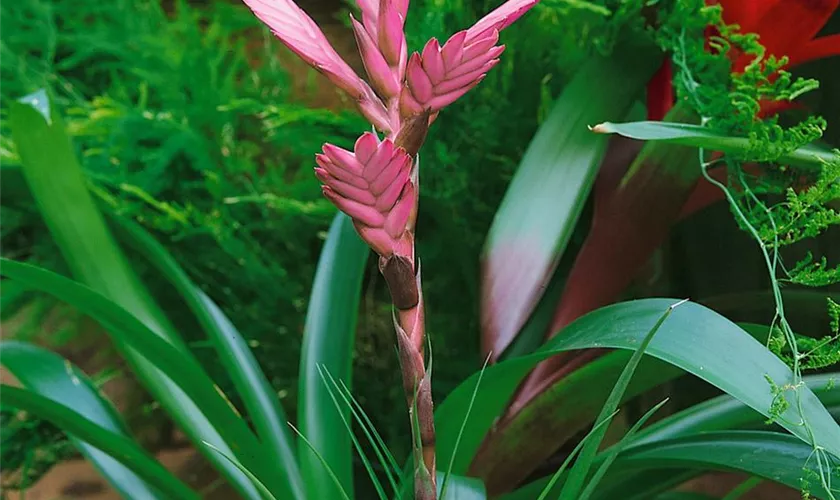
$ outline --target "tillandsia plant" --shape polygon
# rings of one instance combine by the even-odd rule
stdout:
[[[323,184],[322,193],[340,210],[350,216],[359,235],[379,255],[379,269],[389,288],[395,312],[394,321],[404,389],[411,418],[415,453],[415,494],[418,499],[436,498],[435,432],[430,374],[427,370],[424,355],[425,344],[424,307],[419,260],[415,253],[415,227],[419,197],[419,152],[431,123],[440,111],[476,86],[498,62],[504,46],[498,45],[499,33],[534,6],[539,0],[509,0],[468,29],[454,34],[442,45],[434,38],[427,42],[421,52],[408,53],[404,25],[409,6],[408,0],[358,0],[362,22],[350,16],[356,40],[370,84],[360,78],[338,54],[312,19],[291,0],[244,0],[247,4],[287,47],[354,99],[359,111],[386,137],[380,138],[376,132],[365,132],[356,142],[352,152],[326,143],[316,160],[315,174]]]

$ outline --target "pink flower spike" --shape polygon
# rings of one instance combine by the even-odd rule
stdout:
[[[400,90],[400,86],[391,68],[376,45],[374,41],[370,36],[363,25],[351,16],[351,20],[358,47],[367,73],[372,83],[376,89],[383,97],[388,98],[396,96]]]
[[[404,32],[404,18],[405,14],[400,12],[394,0],[380,0],[379,14],[377,27],[378,41],[379,47],[384,57],[392,67],[398,66],[400,61],[401,53],[406,42]],[[405,4],[407,8],[407,2]]]
[[[355,227],[364,240],[379,254],[386,257],[410,247],[403,240],[412,237],[406,231],[416,199],[416,191],[412,184],[411,173],[413,162],[411,158],[402,148],[396,148],[388,138],[379,142],[375,134],[365,133],[356,142],[354,153],[326,143],[323,148],[325,155],[316,157],[319,166],[314,173],[323,184],[322,189],[324,194],[335,206],[353,219]],[[353,176],[352,180],[347,179],[348,173]],[[335,176],[335,172],[341,173],[341,177]]]
[[[498,56],[504,51],[504,46],[492,47],[498,40],[498,33],[494,31],[488,35],[465,45],[466,32],[457,33],[441,48],[435,39],[430,40],[423,49],[422,54],[414,53],[408,61],[405,82],[400,101],[400,112],[403,117],[413,116],[425,111],[436,112],[453,102],[475,86],[498,61]]]
[[[291,0],[243,0],[256,16],[293,52],[305,62],[324,75],[332,82],[356,100],[360,109],[367,119],[378,128],[385,130],[391,129],[386,108],[365,81],[360,78],[335,50],[313,20]]]
[[[490,13],[480,20],[467,31],[467,44],[471,43],[480,38],[486,33],[494,29],[500,31],[507,27],[517,20],[540,1],[538,0],[508,0]]]

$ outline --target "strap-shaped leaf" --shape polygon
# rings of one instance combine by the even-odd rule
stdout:
[[[672,468],[671,475],[679,475],[672,469],[692,469],[696,474],[704,470],[736,471],[763,478],[797,489],[802,488],[802,477],[810,477],[808,487],[812,495],[822,499],[829,497],[817,476],[804,475],[805,469],[817,474],[819,466],[812,447],[792,436],[776,432],[756,431],[725,431],[704,433],[660,441],[628,449],[621,454],[612,466],[611,476],[618,477],[628,473],[657,470],[666,465]],[[522,500],[534,497],[535,492],[540,492],[548,479],[541,479],[503,497],[504,500]],[[606,485],[592,497],[599,500],[610,500],[614,498],[631,498],[625,491]],[[840,479],[840,470],[835,463],[822,461],[828,484],[835,485]],[[555,498],[562,484],[561,480],[552,492]]]
[[[79,414],[70,407],[31,391],[3,384],[0,388],[3,394],[3,405],[22,409],[52,423],[74,437],[107,454],[124,467],[131,470],[139,477],[158,488],[162,494],[162,498],[174,498],[188,500],[196,500],[200,497],[150,456],[138,445],[123,435],[99,424]],[[143,488],[136,491],[128,490],[124,498],[158,498],[145,495]],[[128,488],[137,484],[133,482],[122,483],[122,488]]]
[[[307,437],[313,448],[324,459],[323,464],[309,447],[300,446],[298,452],[308,498],[341,498],[340,492],[326,468],[330,468],[345,491],[353,491],[353,454],[349,435],[343,423],[349,420],[350,409],[346,406],[336,407],[330,393],[331,387],[323,380],[320,370],[324,370],[347,386],[351,388],[352,359],[362,279],[370,250],[359,238],[347,216],[339,213],[332,223],[320,257],[310,297],[305,326],[299,378],[298,425],[302,434]]]
[[[120,239],[138,251],[181,295],[211,341],[220,359],[242,399],[259,437],[263,449],[280,472],[272,475],[270,480],[266,479],[282,496],[303,497],[303,487],[299,469],[296,461],[295,444],[287,425],[288,420],[277,396],[246,341],[220,308],[200,289],[194,284],[168,251],[145,230],[131,221],[112,215],[110,219]]]
[[[89,378],[75,366],[55,353],[33,345],[15,341],[5,341],[0,344],[0,363],[13,374],[21,384],[31,391],[57,403],[74,409],[80,415],[103,428],[129,439],[128,431],[119,414],[110,403],[102,396]],[[133,467],[127,467],[111,456],[73,434],[68,435],[76,447],[122,496],[140,499],[162,499],[167,498],[136,474]],[[172,483],[180,481],[173,476],[164,479],[162,472],[160,479]]]
[[[119,306],[122,312],[136,322],[141,322],[145,332],[152,335],[172,349],[195,361],[179,335],[139,280],[109,232],[88,189],[84,173],[76,158],[74,149],[66,130],[60,113],[45,91],[40,91],[19,102],[10,103],[10,127],[20,155],[22,170],[33,197],[57,245],[75,278]],[[155,357],[145,357],[115,338],[116,344],[138,378],[179,426],[194,442],[207,441],[222,449],[230,450],[220,435],[222,431],[211,422],[211,418],[200,411],[196,403],[168,378],[153,361]],[[257,494],[246,476],[215,454],[206,454],[208,458],[245,497],[256,498]]]
[[[569,325],[563,335],[555,337],[537,354],[511,359],[487,368],[482,377],[481,388],[473,402],[472,397],[478,373],[463,383],[439,406],[436,415],[439,461],[449,461],[466,409],[472,403],[470,420],[462,434],[453,472],[465,474],[476,452],[522,378],[538,362],[553,354],[563,351],[596,347],[607,348],[635,349],[665,309],[678,300],[674,299],[646,299],[613,305],[595,311]],[[711,383],[765,416],[769,414],[774,397],[766,377],[783,386],[793,381],[793,375],[785,364],[742,329],[710,309],[690,302],[676,308],[649,346],[647,353]],[[840,457],[840,427],[809,388],[798,387],[799,404],[790,406],[779,423],[803,441],[811,442]],[[510,439],[502,461],[488,461],[480,465],[480,477],[484,478],[492,494],[495,485],[510,485],[522,480],[544,459],[543,450],[550,448],[546,436],[552,436],[551,432],[540,432],[540,441]],[[807,419],[810,432],[797,423]],[[483,447],[490,445],[492,434]],[[574,406],[563,411],[575,412]]]

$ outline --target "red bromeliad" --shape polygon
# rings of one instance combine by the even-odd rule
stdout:
[[[788,62],[782,69],[788,69],[810,61],[840,55],[840,34],[816,37],[840,4],[839,0],[719,0],[710,2],[721,6],[723,21],[729,25],[738,25],[742,33],[756,33],[765,49],[765,56],[786,57]],[[672,70],[670,62],[666,60],[648,86],[648,120],[661,120],[674,104],[674,94],[671,84]],[[733,48],[732,55],[733,72],[742,72],[756,57]],[[762,103],[761,116],[769,116],[784,109],[783,103]],[[709,35],[716,35],[716,30],[709,29]]]
[[[351,152],[327,143],[316,160],[315,174],[323,184],[323,193],[337,208],[351,217],[359,235],[379,256],[379,268],[388,285],[396,311],[394,322],[405,393],[413,423],[414,442],[421,445],[415,449],[415,496],[418,500],[435,498],[435,438],[430,379],[424,361],[424,310],[419,266],[414,249],[414,232],[419,194],[417,154],[424,141],[428,127],[438,112],[475,87],[498,62],[504,46],[497,45],[500,31],[511,24],[536,4],[539,0],[509,0],[468,29],[454,34],[442,45],[432,38],[421,51],[409,55],[403,25],[409,9],[409,0],[356,0],[361,12],[361,22],[351,17],[355,37],[370,84],[358,76],[333,48],[314,21],[291,0],[243,0],[287,47],[350,96],[370,123],[386,135],[382,139],[374,132],[362,134]]]

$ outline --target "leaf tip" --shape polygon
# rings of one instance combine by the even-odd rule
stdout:
[[[50,106],[50,102],[47,93],[44,89],[40,89],[17,100],[19,102],[32,108],[40,114],[44,118],[48,125],[51,125]]]

